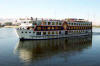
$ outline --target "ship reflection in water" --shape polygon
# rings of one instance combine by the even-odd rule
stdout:
[[[19,41],[19,43],[16,47],[15,52],[19,57],[22,61],[27,62],[32,61],[36,61],[46,59],[50,59],[54,56],[58,56],[62,54],[66,56],[63,58],[67,60],[67,58],[76,54],[78,54],[86,49],[91,48],[92,44],[92,37],[87,36],[85,37],[78,37],[64,38],[58,39],[44,40],[37,40],[23,41]],[[54,57],[53,59],[55,59]]]

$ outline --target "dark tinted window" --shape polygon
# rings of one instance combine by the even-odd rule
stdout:
[[[37,32],[36,36],[37,35],[41,35],[41,32]]]
[[[59,34],[61,34],[61,31],[59,31]]]
[[[65,34],[67,34],[67,31],[65,31]]]

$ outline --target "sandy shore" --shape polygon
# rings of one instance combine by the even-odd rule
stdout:
[[[3,26],[6,28],[19,28],[19,26]]]

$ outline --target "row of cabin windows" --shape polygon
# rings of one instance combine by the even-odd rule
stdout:
[[[54,32],[50,33],[49,31],[48,34],[45,33],[47,32],[43,32],[43,35],[51,35],[51,34],[54,35],[54,34],[58,35],[59,34],[60,36],[61,32],[62,31],[57,32],[56,33]],[[36,36],[37,35],[41,35],[41,32],[37,32]],[[69,32],[65,31],[65,35],[69,34],[67,33]]]
[[[53,27],[55,26],[51,26],[45,27],[47,26],[43,26],[41,27],[37,27],[37,30],[61,30],[62,28],[61,26],[57,27],[59,26]]]
[[[34,33],[36,32],[24,32],[26,33]],[[23,31],[20,33],[24,33]]]
[[[48,32],[48,34],[45,32],[43,32],[43,35],[50,35],[53,34],[51,35],[57,34],[55,35],[61,34],[61,31],[58,32],[58,31],[54,32]],[[69,32],[65,31],[65,35],[69,33],[67,32],[73,33],[77,33],[75,32],[79,33],[82,32],[86,32],[88,31],[81,30],[78,30],[74,31],[67,31]],[[41,32],[37,32],[36,35],[41,35]],[[27,33],[32,33],[32,32],[24,32]],[[36,32],[33,32],[33,34],[34,33]],[[22,33],[24,33],[23,31]]]
[[[73,25],[76,26],[74,25],[85,26],[91,26],[91,24],[81,23],[68,23],[68,25]]]
[[[55,34],[57,35],[62,33],[61,32],[60,30],[58,33],[58,31],[54,32],[50,32],[52,33],[48,32],[48,35],[53,34],[51,35]],[[83,30],[77,30],[75,31],[68,31],[69,32],[87,32]],[[41,32],[37,32],[37,35],[41,35]],[[45,32],[43,32],[43,35],[47,35],[47,33]],[[32,32],[24,32],[27,33],[32,33]],[[65,34],[67,34],[67,31],[66,32],[65,30]],[[33,32],[33,34],[34,33],[36,32]],[[23,31],[22,33],[24,33]]]
[[[73,32],[74,33],[78,32],[77,33],[83,32],[87,32],[88,31],[80,30],[78,31],[67,31],[71,33]]]
[[[62,25],[62,23],[60,22],[44,22],[43,25]]]
[[[55,34],[55,32],[48,32],[48,34],[45,32],[43,32],[43,35],[50,35],[53,34],[51,35],[57,34],[55,35],[61,34],[61,31],[58,32],[57,30]],[[41,32],[37,32],[36,35],[41,35]]]
[[[53,34],[51,35],[57,34],[55,35],[61,34],[61,31],[57,32],[59,31],[53,32],[55,31],[51,32],[49,30],[48,34],[45,32],[43,32],[43,35],[50,35]],[[36,33],[34,32],[23,32],[22,30],[22,33]],[[41,35],[41,32],[37,32],[36,35]],[[65,31],[65,34],[67,34],[67,31]]]
[[[71,30],[75,29],[79,30],[80,29],[93,29],[90,27],[68,27],[68,29],[73,29]]]
[[[32,21],[26,22],[26,21],[23,23],[32,23]]]
[[[41,32],[37,32],[37,35],[41,35]],[[46,32],[43,32],[43,35],[46,35]],[[32,32],[24,32],[27,33],[32,33]],[[48,35],[52,33],[48,32]],[[55,34],[53,31],[52,34]],[[57,34],[58,34],[57,30],[56,33]],[[23,30],[22,33],[24,33]],[[61,32],[58,33],[61,34]],[[36,32],[33,32],[33,34],[34,33]]]

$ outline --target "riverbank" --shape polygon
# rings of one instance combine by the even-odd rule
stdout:
[[[19,28],[19,26],[3,26],[6,28]]]

